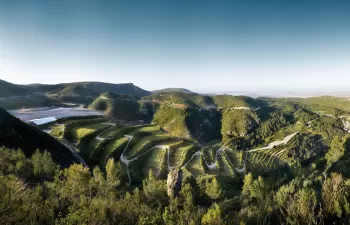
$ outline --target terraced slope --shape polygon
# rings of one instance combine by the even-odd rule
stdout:
[[[171,103],[166,102],[158,103],[152,124],[146,125],[116,124],[106,118],[70,119],[52,127],[51,134],[59,138],[66,139],[75,145],[83,158],[90,166],[99,165],[103,168],[108,158],[112,157],[121,162],[126,179],[129,184],[141,182],[148,174],[149,170],[161,178],[165,178],[168,171],[173,167],[182,168],[185,173],[196,177],[204,175],[215,175],[223,179],[232,179],[242,176],[247,172],[252,172],[260,175],[276,171],[282,175],[297,166],[307,165],[318,156],[326,153],[332,137],[337,136],[344,137],[347,133],[344,123],[347,117],[332,115],[333,116],[319,114],[293,102],[277,101],[271,101],[267,104],[254,108],[256,101],[242,97],[233,100],[222,96],[221,103],[225,107],[212,109],[196,108],[188,105],[184,107]],[[212,133],[218,132],[223,136],[209,142],[198,141],[205,130]],[[251,107],[241,106],[230,107],[240,101],[244,101]],[[124,96],[119,96],[115,95],[116,99],[130,101]],[[99,96],[109,98],[111,94]],[[223,127],[214,125],[222,123]]]
[[[68,119],[52,127],[51,134],[63,139],[65,138],[74,143],[80,154],[83,158],[90,166],[100,165],[103,169],[108,158],[112,157],[121,162],[125,175],[126,180],[129,184],[136,183],[140,183],[148,174],[150,170],[160,178],[165,179],[169,170],[174,167],[181,168],[187,173],[195,177],[210,174],[229,179],[244,175],[246,171],[255,172],[261,174],[279,170],[283,171],[291,163],[291,159],[287,154],[294,149],[292,144],[297,133],[290,134],[280,141],[273,141],[266,146],[254,149],[244,151],[231,149],[218,143],[208,144],[202,147],[195,142],[189,139],[183,139],[172,136],[165,132],[157,125],[139,125],[135,126],[119,125],[108,122],[104,117],[99,118],[81,119]],[[55,135],[60,132],[53,131],[61,129],[60,135]]]
[[[236,152],[221,147],[220,145],[214,146],[210,149],[211,153],[208,156],[208,150],[199,146],[196,142],[182,139],[172,136],[165,132],[157,125],[145,125],[129,126],[112,124],[102,117],[100,118],[87,119],[81,118],[63,120],[52,126],[50,134],[62,140],[69,140],[77,149],[83,158],[90,166],[99,165],[103,168],[108,158],[113,157],[122,163],[128,182],[133,183],[141,182],[148,174],[150,169],[161,178],[166,178],[168,172],[171,168],[176,167],[181,168],[194,176],[209,174],[214,174],[233,178],[237,175],[234,168],[240,165]]]

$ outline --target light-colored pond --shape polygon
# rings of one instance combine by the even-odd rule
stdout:
[[[80,108],[74,108],[54,107],[46,107],[42,108],[31,108],[27,109],[9,110],[8,112],[14,116],[24,121],[34,121],[32,120],[40,121],[44,121],[48,118],[54,118],[58,119],[67,117],[78,116],[104,115],[102,111],[98,111]]]

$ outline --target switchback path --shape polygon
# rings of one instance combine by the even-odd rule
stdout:
[[[128,142],[120,157],[120,161],[126,166],[127,169],[128,183],[130,186],[132,181],[129,169],[129,164],[132,162],[138,160],[142,156],[155,149],[159,149],[167,152],[166,156],[167,158],[167,168],[169,172],[173,168],[170,164],[170,153],[169,146],[165,145],[156,145],[152,147],[146,151],[135,157],[130,159],[125,158],[125,153],[128,149],[130,143],[134,136],[128,135],[124,135],[124,137],[128,138]],[[277,146],[288,143],[298,132],[296,132],[287,136],[282,140],[272,142],[265,147],[250,150],[246,151],[246,154],[257,151],[272,149]],[[213,170],[217,169],[219,155],[221,156],[226,153],[227,148],[223,147],[219,147],[215,153],[215,157],[214,162],[210,163],[203,157],[206,166],[209,170]],[[66,145],[79,160],[84,166],[88,166],[78,153],[76,149],[65,140],[61,142]],[[201,157],[199,156],[204,155],[202,151],[197,151],[191,156],[189,160],[182,165],[181,168],[187,167],[190,162],[196,157]],[[95,139],[96,139],[101,141],[106,139],[99,136],[116,126],[116,124],[111,124],[110,123],[111,127],[97,135]],[[240,173],[244,173],[246,165],[247,155],[245,155],[243,164],[243,168],[235,168],[236,172]],[[232,163],[227,156],[226,158],[229,164],[234,167],[233,163]],[[61,125],[63,130],[65,129],[65,124],[57,124]]]
[[[265,147],[249,150],[247,151],[249,152],[253,152],[263,150],[268,150],[272,149],[277,146],[284,144],[287,144],[295,135],[299,133],[300,132],[296,132],[294,133],[293,133],[287,136],[282,140],[280,140],[274,141],[269,144]]]
[[[128,185],[130,185],[132,181],[129,169],[129,163],[137,160],[142,156],[152,150],[156,148],[161,149],[167,151],[167,167],[169,172],[173,167],[171,167],[170,163],[170,159],[169,146],[163,145],[157,145],[152,147],[146,151],[139,155],[133,158],[129,159],[125,158],[124,154],[127,150],[130,143],[133,137],[129,135],[125,135],[125,137],[129,139],[129,140],[121,156],[120,157],[121,162],[127,167],[127,173],[129,181],[128,180]],[[274,147],[284,144],[286,144],[299,132],[295,132],[295,133],[289,135],[284,138],[283,140],[271,142],[268,146],[261,148],[250,150],[246,152],[246,154],[257,151],[271,149]],[[210,163],[208,163],[204,156],[203,158],[206,165],[209,170],[213,170],[217,168],[218,158],[219,155],[226,154],[225,150],[227,149],[224,147],[220,147],[220,148],[216,150],[215,158],[214,162]],[[202,155],[204,154],[200,151],[196,151],[191,157],[181,168],[185,168],[194,158]],[[235,168],[235,170],[239,173],[243,173],[245,170],[247,155],[246,155],[244,159],[243,167],[239,169],[240,168]],[[229,163],[233,166],[232,162],[230,161],[228,157],[226,157]]]

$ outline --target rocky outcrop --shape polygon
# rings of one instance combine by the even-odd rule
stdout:
[[[181,189],[182,181],[182,175],[183,177],[182,170],[180,169],[173,169],[168,173],[167,182],[167,191],[168,195],[170,198],[174,198],[178,196]]]

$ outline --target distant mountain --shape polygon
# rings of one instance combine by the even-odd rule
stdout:
[[[321,97],[300,98],[294,98],[295,101],[309,105],[314,104],[314,105],[318,105],[326,107],[329,107],[345,111],[350,112],[350,98],[348,97],[342,97],[324,96],[319,96]]]
[[[1,108],[0,109],[0,146],[4,146],[8,148],[15,149],[21,148],[27,157],[32,155],[37,149],[44,150],[50,152],[55,162],[59,164],[64,167],[76,162],[75,158],[71,151],[57,140],[46,133],[21,121],[8,113],[8,112]]]
[[[54,90],[54,86],[58,87],[55,85],[42,85],[38,84],[32,85],[20,85],[14,84],[1,80],[0,81],[0,107],[6,109],[6,110],[22,108],[40,107],[56,105],[60,105],[60,103],[48,97],[44,93],[48,90]]]
[[[265,95],[260,95],[255,93],[240,91],[225,91],[221,92],[213,92],[207,93],[205,94],[213,96],[218,95],[224,95],[241,96],[250,96],[248,97],[256,98],[264,96]]]
[[[108,92],[115,94],[128,95],[139,97],[150,95],[151,93],[145,90],[138,87],[131,83],[120,84],[116,84],[96,82],[80,82],[76,83],[63,84],[64,87],[55,91],[49,93],[49,95],[56,100],[62,102],[69,102],[76,103],[89,104],[93,102],[100,94]]]
[[[46,84],[31,84],[27,85],[23,85],[23,87],[27,88],[30,92],[51,92],[62,89],[65,87],[65,84],[54,84],[50,85]]]
[[[220,95],[216,95],[212,96],[193,93],[171,92],[160,92],[141,98],[145,101],[150,101],[163,103],[176,104],[179,106],[182,105],[187,107],[202,108],[215,108],[220,107],[218,108],[237,107],[249,107],[253,108],[258,106],[260,103],[258,99],[250,98],[252,97],[242,96]]]
[[[116,94],[121,94],[130,95],[134,96],[139,97],[150,95],[150,92],[140,88],[131,83],[117,84],[97,82],[80,82],[74,83],[65,84],[63,89],[52,92],[51,94],[60,95],[83,96],[81,95],[90,96],[98,96],[102,93],[109,92]]]
[[[152,93],[167,92],[176,92],[189,93],[193,93],[193,92],[187,89],[181,88],[166,88],[164,89],[163,89],[152,91]]]
[[[98,96],[103,93],[108,92],[119,94],[123,94],[135,96],[140,97],[146,96],[152,93],[138,87],[131,83],[116,84],[99,82],[85,82],[65,83],[48,85],[44,84],[37,84],[19,85],[0,80],[0,97],[18,96],[22,96],[27,94],[31,94],[37,92],[50,92],[51,94],[62,95],[69,95],[74,96],[83,95]]]
[[[19,85],[14,84],[1,80],[0,81],[0,97],[4,97],[15,96],[27,95],[29,92],[26,88]]]
[[[48,85],[44,84],[37,84],[19,85],[0,80],[0,107],[7,109],[12,109],[26,107],[40,107],[54,105],[58,105],[59,103],[66,102],[90,105],[100,94],[108,92],[115,94],[134,96],[138,98],[150,95],[150,92],[140,88],[131,83],[119,84],[96,82],[82,82],[70,83],[52,84]]]

